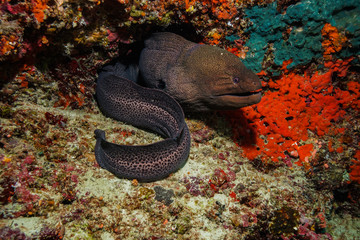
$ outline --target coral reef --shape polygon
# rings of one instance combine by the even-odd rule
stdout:
[[[290,69],[300,65],[306,65],[319,59],[323,53],[322,48],[326,43],[322,42],[322,30],[325,26],[323,33],[324,35],[329,25],[336,27],[341,33],[341,40],[337,39],[336,47],[332,50],[339,50],[340,44],[347,48],[339,54],[343,58],[352,56],[360,50],[359,39],[359,26],[358,13],[360,6],[356,0],[341,2],[320,0],[322,1],[302,1],[296,4],[289,6],[283,14],[279,14],[277,7],[277,3],[273,3],[264,7],[255,7],[245,10],[246,16],[250,18],[253,25],[246,30],[250,37],[245,46],[250,49],[244,62],[257,72],[264,70],[271,71],[278,75],[278,67],[282,66],[282,62],[292,59],[292,63],[287,66]],[[345,45],[346,36],[349,36],[348,41]],[[345,24],[345,19],[349,19],[348,24]]]
[[[359,82],[351,81],[347,83],[347,90],[343,90],[333,87],[331,81],[333,73],[344,77],[349,66],[350,59],[343,61],[338,61],[332,64],[327,64],[330,68],[328,72],[321,74],[317,72],[311,75],[309,73],[303,76],[297,74],[293,72],[288,72],[284,74],[278,79],[271,79],[267,82],[263,82],[263,86],[269,89],[265,93],[261,102],[254,107],[242,108],[238,113],[239,117],[230,112],[230,121],[235,122],[234,138],[238,140],[240,145],[244,145],[245,156],[253,160],[256,156],[276,161],[286,158],[286,150],[288,155],[299,158],[298,164],[305,164],[309,162],[309,158],[316,153],[314,144],[300,144],[309,140],[309,129],[320,136],[331,133],[333,135],[344,133],[344,128],[336,128],[333,122],[338,123],[344,121],[351,121],[351,115],[346,113],[347,108],[353,111],[359,111],[358,103],[360,96],[358,90],[360,86]],[[240,118],[244,121],[248,121],[243,124],[238,124],[237,119]],[[246,132],[249,128],[254,130],[250,132]],[[285,64],[282,69],[287,69]],[[317,142],[315,145],[322,145]],[[240,128],[236,130],[236,125]],[[251,144],[256,142],[256,146]]]
[[[360,45],[359,2],[355,0],[343,1],[307,0],[264,0],[260,1],[238,0],[165,1],[91,0],[69,1],[26,0],[14,1],[3,0],[0,6],[0,202],[0,239],[355,239],[359,236],[360,200],[360,90],[359,57]],[[162,181],[148,183],[119,179],[99,167],[95,160],[93,131],[98,127],[110,133],[109,140],[121,144],[148,144],[162,139],[158,136],[109,119],[100,114],[93,96],[97,69],[118,56],[130,56],[138,51],[138,44],[153,32],[164,30],[179,33],[193,41],[221,46],[239,57],[263,79],[263,99],[258,105],[234,111],[187,115],[186,121],[191,132],[192,144],[189,158],[185,166]]]

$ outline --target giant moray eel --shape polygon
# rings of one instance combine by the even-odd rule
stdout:
[[[138,65],[125,65],[119,62],[115,64],[104,67],[100,73],[97,81],[96,94],[99,107],[105,115],[120,121],[142,128],[150,130],[162,136],[164,140],[152,144],[137,146],[119,145],[106,141],[105,132],[101,130],[95,130],[96,141],[95,152],[96,160],[102,168],[106,169],[121,178],[134,179],[141,181],[153,181],[161,179],[180,168],[187,160],[190,149],[190,134],[184,119],[184,113],[178,102],[188,111],[206,111],[214,109],[234,109],[258,103],[261,98],[261,82],[255,74],[246,68],[236,56],[218,47],[193,43],[175,34],[166,32],[153,34],[145,43],[145,47],[142,51]]]
[[[96,90],[97,101],[101,109],[104,114],[117,120],[131,124],[137,127],[148,129],[164,137],[164,140],[153,144],[138,146],[119,145],[105,141],[105,132],[97,129],[95,133],[97,140],[95,148],[95,153],[96,159],[100,166],[108,170],[119,177],[131,179],[136,179],[140,181],[154,181],[165,177],[179,168],[184,164],[188,156],[190,148],[190,134],[184,119],[184,114],[181,107],[172,97],[160,90],[141,87],[131,80],[136,80],[136,66],[131,65],[127,66],[118,63],[114,66],[107,66],[99,75]]]
[[[243,64],[238,57],[223,49],[213,46],[193,43],[176,34],[166,32],[153,34],[151,38],[145,41],[145,48],[141,53],[139,67],[145,85],[148,87],[161,89],[177,100],[183,107],[187,111],[194,111],[223,110],[236,109],[258,103],[261,99],[261,94],[258,92],[261,88],[261,83],[258,77]]]

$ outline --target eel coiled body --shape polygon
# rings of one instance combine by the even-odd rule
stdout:
[[[134,179],[145,182],[158,180],[167,176],[181,167],[186,161],[188,157],[190,149],[190,136],[188,128],[184,120],[184,114],[182,108],[174,99],[164,92],[156,89],[150,89],[139,86],[133,81],[137,76],[137,66],[126,66],[118,63],[114,66],[107,66],[99,76],[96,89],[96,94],[99,106],[104,114],[110,117],[137,127],[150,130],[162,136],[164,140],[153,144],[137,146],[121,145],[108,142],[105,138],[105,132],[101,130],[95,130],[96,140],[95,153],[96,159],[100,166],[106,169],[121,178]]]

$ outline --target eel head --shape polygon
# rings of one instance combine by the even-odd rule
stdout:
[[[184,57],[184,62],[180,65],[183,66],[184,74],[182,74],[184,86],[188,90],[183,93],[186,99],[191,99],[190,103],[196,111],[219,110],[228,110],[240,108],[258,103],[261,99],[261,82],[259,78],[241,62],[239,58],[225,50],[217,47],[206,45],[198,45],[198,47],[194,50],[188,56]],[[184,104],[186,108],[189,104]],[[169,88],[172,86],[169,83]]]
[[[258,103],[261,99],[261,83],[259,78],[242,63],[238,57],[223,49],[214,46],[198,44],[187,40],[180,36],[173,33],[165,32],[153,34],[149,39],[145,41],[145,47],[141,53],[139,68],[144,81],[144,85],[151,88],[157,88],[166,92],[177,100],[182,106],[187,111],[229,110],[243,107]]]

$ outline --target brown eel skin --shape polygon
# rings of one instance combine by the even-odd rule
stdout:
[[[190,134],[184,119],[182,107],[187,111],[206,111],[220,109],[234,109],[258,103],[261,99],[261,83],[258,77],[244,66],[236,56],[218,47],[193,43],[173,33],[164,32],[153,34],[145,43],[145,47],[142,51],[138,65],[126,65],[119,62],[104,67],[99,74],[96,90],[96,98],[101,111],[107,116],[115,119],[156,133],[162,136],[164,140],[152,144],[137,146],[119,145],[106,141],[105,132],[99,129],[95,130],[96,141],[95,152],[96,160],[100,166],[121,178],[134,179],[144,182],[155,181],[164,178],[184,165],[188,157],[190,149]]]
[[[214,110],[227,110],[236,109],[258,103],[261,99],[261,82],[257,76],[242,63],[238,57],[223,49],[213,46],[194,43],[187,40],[180,36],[173,33],[163,32],[153,34],[150,39],[145,41],[145,48],[142,50],[139,63],[140,72],[146,87],[161,89],[177,100],[184,109],[186,111],[196,112]]]

